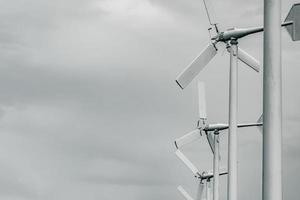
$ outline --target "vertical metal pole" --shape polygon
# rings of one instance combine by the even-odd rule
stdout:
[[[229,89],[229,114],[228,149],[228,192],[228,196],[227,200],[237,200],[238,191],[237,184],[237,98],[238,86],[237,88],[238,82],[238,61],[237,57],[238,51],[237,44],[238,44],[236,40],[232,39],[230,49],[230,66]]]
[[[282,200],[282,103],[281,62],[281,0],[264,0],[264,64],[263,87],[263,162],[263,193],[262,200]]]
[[[213,171],[213,177],[214,175],[213,182],[213,200],[219,200],[219,167],[219,132],[217,131],[215,131],[214,136],[214,154]]]
[[[207,183],[207,190],[206,193],[207,191],[206,196],[207,200],[210,200],[210,179],[208,179],[206,185]]]

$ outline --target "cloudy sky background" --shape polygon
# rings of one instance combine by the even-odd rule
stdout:
[[[197,119],[197,93],[195,81],[183,91],[175,84],[174,78],[199,52],[208,42],[208,24],[203,4],[200,0],[52,0],[14,0],[8,1],[0,0],[0,7],[0,114],[0,198],[8,200],[100,200],[128,199],[133,200],[182,199],[176,190],[177,185],[182,184],[190,194],[195,194],[197,183],[187,169],[174,155],[174,139],[195,128]],[[282,30],[283,92],[283,163],[284,199],[298,199],[299,195],[300,145],[299,125],[300,119],[299,67],[300,43],[292,42],[287,32]],[[256,128],[239,131],[239,197],[244,200],[261,199],[261,135]],[[228,113],[228,70],[229,58],[226,52],[221,52],[196,78],[206,83],[209,122],[226,122]],[[262,73],[258,74],[241,63],[239,69],[239,122],[255,122],[262,112]],[[232,1],[215,1],[215,9],[218,14],[221,28],[263,25],[263,1]],[[203,170],[210,169],[212,165],[212,156],[204,138],[183,150]],[[262,62],[262,33],[240,40],[240,46]],[[227,132],[221,135],[222,165],[226,166],[227,150]],[[282,6],[282,20],[296,1],[285,0]],[[226,198],[226,176],[221,181],[221,200]]]

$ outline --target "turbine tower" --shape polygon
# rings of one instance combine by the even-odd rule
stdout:
[[[281,18],[281,0],[264,0],[264,23],[265,27],[264,38],[264,56],[263,95],[263,111],[264,115],[263,140],[263,189],[262,200],[282,200],[282,96],[281,67],[281,32],[280,28]],[[292,26],[286,27],[293,41],[296,41],[300,40],[300,4],[298,3],[293,5],[284,21],[291,21],[293,22]]]

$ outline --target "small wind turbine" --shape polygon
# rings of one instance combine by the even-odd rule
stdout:
[[[198,101],[199,115],[199,120],[198,120],[196,129],[175,140],[175,145],[177,149],[178,149],[183,146],[200,138],[203,134],[203,132],[205,133],[209,144],[212,151],[214,154],[214,139],[211,134],[211,132],[220,131],[225,130],[229,128],[229,125],[225,123],[221,123],[209,124],[207,121],[206,103],[205,92],[205,85],[204,83],[199,81],[198,84],[198,91],[199,97]],[[261,126],[263,125],[262,120],[262,115],[257,122],[253,123],[242,123],[237,125],[238,128],[251,127],[256,126]]]
[[[219,176],[218,176],[214,176],[214,174],[211,170],[209,171],[203,171],[201,174],[200,172],[194,164],[178,149],[175,153],[178,157],[192,172],[197,179],[200,179],[198,187],[197,196],[197,200],[203,199],[204,197],[204,189],[205,187],[206,196],[206,200],[210,200],[210,185],[212,177],[214,179],[219,178],[220,175],[221,176],[228,174],[227,170],[223,169],[222,170],[219,174]],[[194,199],[180,186],[179,185],[178,189],[181,193],[187,200],[192,199]]]
[[[211,182],[209,179],[202,183],[200,182],[199,181],[197,193],[196,200],[211,200]],[[182,186],[178,186],[177,188],[178,190],[183,196],[186,200],[194,200]]]
[[[206,195],[206,199],[209,200],[210,200],[210,184],[212,177],[213,179],[220,178],[218,177],[224,175],[228,174],[227,170],[223,169],[222,170],[219,174],[219,176],[214,176],[214,174],[211,170],[209,171],[203,171],[201,174],[200,172],[194,164],[178,149],[175,153],[178,157],[190,170],[196,178],[200,180],[199,182],[197,194],[197,200],[203,199],[204,195],[203,193],[205,187]],[[190,195],[180,186],[178,189],[186,199],[192,199]]]
[[[183,89],[196,77],[199,73],[214,57],[217,53],[218,49],[217,46],[220,42],[225,43],[228,51],[231,55],[236,57],[254,70],[259,72],[260,68],[260,63],[253,57],[239,47],[237,47],[237,40],[244,37],[256,33],[261,32],[265,29],[262,27],[238,28],[230,28],[224,31],[220,32],[216,20],[215,16],[213,12],[213,8],[211,5],[211,0],[203,0],[208,18],[211,27],[207,30],[211,31],[213,26],[214,27],[216,35],[210,38],[210,42],[202,52],[181,72],[176,79],[177,84]],[[289,30],[294,30],[293,26],[288,25],[293,25],[295,21],[288,20],[291,18],[287,18],[281,26],[288,26],[287,28]]]
[[[206,107],[205,92],[205,88],[204,83],[198,81],[199,103],[199,120],[197,124],[197,128],[193,131],[175,140],[175,145],[177,149],[176,154],[186,165],[193,172],[196,177],[201,177],[197,168],[183,155],[179,149],[184,145],[194,141],[198,139],[202,136],[202,132],[205,132],[207,140],[213,153],[214,157],[213,167],[214,169],[214,174],[219,174],[219,161],[220,157],[219,146],[219,132],[229,128],[229,125],[221,123],[211,124],[207,123]],[[217,175],[215,179],[214,177],[213,198],[215,200],[219,200],[219,179]],[[264,125],[259,121],[254,123],[246,123],[237,125],[238,128],[250,127],[254,126],[258,127]],[[213,138],[212,133],[214,136]]]

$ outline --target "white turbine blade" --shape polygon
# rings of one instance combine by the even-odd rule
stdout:
[[[217,51],[215,47],[211,42],[199,55],[195,60],[193,60],[191,64],[182,71],[176,79],[177,84],[183,89],[195,78],[198,74],[210,61],[216,55]]]
[[[175,153],[182,162],[191,170],[194,175],[194,176],[199,177],[200,175],[199,171],[193,163],[179,150],[176,150]]]
[[[260,70],[260,65],[259,61],[258,61],[253,57],[246,52],[240,48],[238,48],[238,59],[240,60],[250,67],[257,72],[261,71]]]
[[[214,153],[214,141],[213,134],[212,133],[208,133],[206,134],[209,145],[211,149],[212,153]]]
[[[215,14],[212,3],[212,0],[203,0],[206,11],[208,18],[209,21],[211,25],[217,24],[217,23],[216,19],[217,20],[215,16]]]
[[[198,87],[199,103],[199,118],[201,119],[205,119],[207,118],[206,109],[206,105],[205,88],[205,84],[202,82],[198,82]]]
[[[184,189],[182,186],[178,186],[177,188],[178,190],[186,200],[194,200]]]
[[[197,190],[197,195],[196,200],[205,200],[204,195],[204,191],[205,185],[199,181],[199,184]]]
[[[199,139],[201,135],[200,136],[200,131],[201,130],[197,129],[193,131],[175,140],[175,145],[177,149],[183,146],[184,145],[192,142]]]
[[[214,140],[213,133],[208,133],[206,134],[208,142],[212,152],[212,153],[216,152],[214,150]],[[219,159],[221,159],[221,157],[219,154]]]

